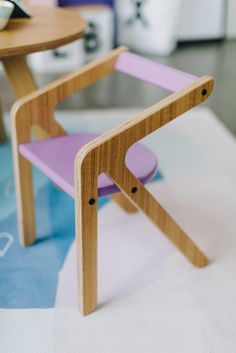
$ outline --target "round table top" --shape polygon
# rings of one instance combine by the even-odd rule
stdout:
[[[10,20],[6,28],[2,31],[0,31],[0,58],[4,58],[12,56],[24,55],[35,52],[55,48],[73,41],[82,37],[85,32],[86,23],[78,14],[74,14],[64,9],[53,7],[49,7],[27,6],[27,7],[33,16],[31,19],[14,19]]]

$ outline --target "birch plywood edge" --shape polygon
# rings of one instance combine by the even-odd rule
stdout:
[[[91,151],[96,148],[97,148],[113,139],[119,138],[124,135],[131,135],[131,133],[141,125],[144,129],[138,135],[140,137],[129,137],[129,147],[136,142],[170,122],[182,114],[205,101],[212,93],[214,86],[214,80],[210,75],[205,75],[197,80],[195,83],[183,90],[172,94],[161,101],[148,108],[144,111],[118,126],[90,142],[79,151],[76,157],[76,163],[80,164],[84,157]]]
[[[19,144],[29,142],[32,127],[38,126],[44,130],[49,136],[53,137],[62,136],[66,134],[65,130],[53,119],[53,112],[57,104],[62,100],[80,89],[84,88],[100,79],[113,73],[115,67],[116,59],[122,51],[127,50],[126,48],[118,48],[105,56],[91,63],[86,65],[82,68],[55,81],[42,88],[37,90],[18,100],[14,105],[11,111],[12,135],[13,154],[15,175],[16,195],[17,200],[19,232],[22,245],[29,245],[33,243],[35,239],[33,183],[32,178],[32,167],[30,163],[19,154],[18,148]]]
[[[129,200],[151,220],[179,249],[193,264],[199,267],[204,267],[210,262],[207,258],[175,221],[162,207],[136,178],[131,173],[127,168],[125,164],[125,156],[129,147],[146,136],[168,123],[190,109],[205,101],[212,92],[214,84],[212,77],[208,76],[204,76],[182,91],[171,95],[162,101],[154,105],[137,116],[127,122],[98,138],[82,148],[78,153],[75,160],[75,184],[76,194],[81,195],[86,199],[87,204],[90,198],[96,200],[97,196],[96,189],[97,178],[100,173],[104,172],[111,177],[116,184]],[[85,183],[87,179],[90,183]]]
[[[99,137],[83,147],[77,154],[74,162],[76,234],[78,267],[79,299],[81,312],[86,315],[95,309],[97,301],[97,217],[98,177],[100,173],[106,173],[114,182],[133,206],[142,211],[193,264],[199,267],[205,267],[209,262],[207,258],[175,221],[145,188],[141,182],[127,169],[125,162],[125,157],[128,150],[133,144],[176,118],[182,114],[206,100],[213,90],[213,79],[209,76],[205,76],[199,79],[194,78],[189,86],[171,95],[120,126]],[[19,154],[18,147],[20,143],[24,143],[30,141],[30,133],[32,126],[37,125],[44,129],[51,136],[60,136],[66,133],[63,129],[53,118],[53,111],[59,102],[70,95],[115,72],[118,56],[128,48],[118,48],[107,55],[60,79],[18,101],[14,106],[12,112],[13,148],[18,209],[18,219],[22,244],[27,245],[33,243],[35,237],[34,212],[31,164]],[[124,203],[118,197],[117,203]]]
[[[25,129],[21,129],[20,127],[26,125],[30,130],[33,125],[37,125],[44,129],[50,136],[59,136],[67,133],[64,130],[53,118],[53,112],[59,102],[76,92],[84,88],[105,77],[110,75],[114,72],[116,60],[120,53],[129,50],[125,47],[119,47],[107,55],[92,62],[75,71],[60,78],[18,100],[13,106],[11,111],[12,127],[17,131],[18,137],[18,144],[29,141],[29,132],[25,135]]]

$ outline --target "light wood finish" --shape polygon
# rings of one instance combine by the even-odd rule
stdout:
[[[119,127],[98,138],[84,147],[79,151],[75,161],[76,214],[80,212],[81,207],[89,207],[88,203],[91,198],[97,200],[97,192],[95,187],[99,173],[104,172],[111,177],[116,184],[136,207],[143,211],[146,215],[176,246],[193,264],[199,267],[205,267],[208,263],[208,259],[174,220],[135,177],[131,173],[126,167],[125,162],[125,156],[130,146],[177,117],[191,108],[203,102],[213,89],[213,80],[206,75],[188,88],[178,93],[173,94],[166,99],[155,105],[133,119]],[[82,249],[79,255],[80,272],[79,279],[80,287],[79,297],[84,306],[79,308],[85,315],[94,310],[94,298],[91,293],[95,293],[97,284],[97,280],[95,276],[96,268],[94,262],[92,268],[88,260],[91,254]],[[81,240],[85,236],[89,237],[89,242],[91,245],[91,239],[97,239],[96,228],[91,226],[89,216],[87,216],[88,223],[77,228],[77,236],[80,240],[79,245],[84,246]],[[89,286],[90,297],[84,296],[84,286],[86,282]],[[93,247],[89,249],[92,253],[92,258],[96,258],[97,250],[93,242]],[[203,96],[201,93],[203,89],[207,89],[207,95]],[[79,186],[83,179],[83,184],[82,196]],[[132,191],[133,187],[137,187],[137,192],[133,194]],[[89,226],[89,234],[84,230]],[[77,219],[77,223],[81,222],[81,219]],[[82,197],[83,201],[79,201]]]
[[[132,202],[130,202],[128,198],[122,193],[118,193],[111,196],[111,199],[122,208],[125,212],[130,213],[134,213],[138,211],[138,210],[134,205]]]
[[[4,126],[3,119],[3,114],[1,102],[0,100],[0,143],[4,142],[6,139],[7,138]]]
[[[37,89],[37,87],[32,75],[28,67],[27,62],[24,56],[17,57],[10,57],[2,60],[4,68],[6,72],[15,94],[17,98],[21,98]],[[49,136],[39,127],[35,126],[32,130],[36,139],[40,140]]]
[[[113,73],[116,60],[119,54],[127,48],[118,48],[102,58],[90,63],[74,72],[66,75],[62,78],[60,78],[40,89],[17,101],[12,108],[12,118],[13,127],[17,134],[16,144],[28,142],[30,139],[30,133],[32,126],[37,125],[46,131],[51,136],[61,136],[67,133],[63,129],[53,118],[53,113],[58,103],[78,91]]]
[[[82,15],[84,14],[82,13],[94,11],[97,12],[103,11],[111,8],[109,5],[103,4],[90,4],[88,5],[76,5],[78,6],[73,5],[65,7],[66,10],[72,13],[78,13]]]
[[[98,175],[90,173],[81,173],[80,170],[75,169],[75,208],[76,230],[77,267],[78,275],[78,305],[80,312],[84,315],[91,313],[96,308],[97,302],[97,214],[98,186],[97,188]],[[95,203],[91,206],[89,202],[94,197]],[[88,191],[88,187],[87,189],[88,182],[90,186]]]
[[[105,76],[113,73],[116,59],[119,54],[123,49],[118,49],[104,58],[91,63],[71,74],[69,74],[42,88],[19,100],[12,108],[12,132],[13,152],[15,175],[16,192],[18,215],[18,225],[20,240],[23,245],[29,245],[33,243],[35,239],[34,209],[34,205],[32,181],[32,169],[31,164],[27,161],[19,154],[18,149],[19,144],[30,141],[31,130],[33,126],[38,126],[53,137],[65,135],[66,133],[63,129],[53,118],[53,112],[58,103],[75,92],[97,81]]]
[[[125,166],[125,155],[131,145],[178,117],[178,116],[206,100],[213,90],[213,79],[209,76],[204,76],[182,91],[172,94],[165,99],[149,108],[134,118],[94,140],[82,148],[78,153],[75,160],[75,201],[77,252],[78,266],[79,270],[78,275],[80,311],[86,315],[95,309],[97,298],[97,179],[99,174],[103,172],[110,176],[132,204],[146,215],[176,246],[195,266],[202,267],[208,265],[208,259],[192,241],[185,232]],[[29,164],[18,153],[18,144],[29,141],[31,127],[37,123],[52,136],[62,136],[65,132],[52,118],[52,113],[58,102],[77,91],[110,74],[114,71],[115,63],[118,55],[127,48],[119,48],[105,57],[87,65],[73,74],[68,75],[18,101],[14,106],[12,111],[13,119],[13,146],[15,163],[15,173],[21,238],[23,243],[27,243],[29,238],[27,231],[32,226],[27,214],[28,206],[32,208],[32,196],[26,198],[22,188],[26,187],[25,176],[25,167],[30,170]],[[32,176],[29,172],[26,179],[31,180]],[[132,193],[133,187],[137,188],[137,192]],[[95,203],[89,204],[93,198]]]
[[[82,38],[85,32],[86,24],[84,20],[79,16],[63,9],[54,7],[47,7],[31,6],[27,5],[27,7],[31,12],[33,16],[31,19],[16,19],[10,20],[5,30],[0,32],[0,58],[23,55],[39,51],[56,48],[69,43],[75,40]]]
[[[33,15],[32,19],[18,19],[10,20],[8,26],[4,31],[0,31],[0,60],[2,60],[6,72],[15,94],[18,99],[31,92],[37,89],[35,82],[27,64],[25,56],[31,53],[55,48],[81,38],[85,32],[86,22],[77,14],[73,14],[61,8],[53,8],[33,6],[26,5]],[[42,131],[41,127],[34,127],[33,132],[36,139],[42,139],[49,136]],[[4,139],[4,129],[0,118],[0,141]]]
[[[24,56],[20,56],[18,57],[14,57],[6,59],[2,59],[3,65],[9,79],[11,83],[17,98],[20,98],[36,90],[37,88],[32,75],[28,67],[26,60]]]

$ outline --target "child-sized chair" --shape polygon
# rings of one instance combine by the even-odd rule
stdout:
[[[97,302],[97,205],[98,197],[118,193],[112,197],[122,208],[129,212],[139,209],[165,234],[194,265],[201,267],[208,265],[208,259],[198,248],[175,221],[152,196],[143,185],[154,175],[157,165],[155,155],[145,147],[137,142],[190,109],[205,101],[213,89],[213,80],[209,75],[199,78],[180,71],[151,61],[131,53],[123,46],[105,56],[21,99],[13,106],[12,117],[13,147],[19,228],[20,239],[23,245],[31,245],[35,240],[35,219],[32,174],[32,164],[41,170],[62,189],[75,199],[78,280],[79,288],[78,295],[80,311],[85,315],[90,313],[95,309]],[[173,92],[170,96],[155,104],[127,122],[102,135],[67,135],[63,128],[53,119],[53,112],[58,103],[75,92],[80,90],[112,73],[116,70],[159,86]],[[30,141],[31,130],[34,125],[38,125],[47,132],[50,138],[42,141]]]

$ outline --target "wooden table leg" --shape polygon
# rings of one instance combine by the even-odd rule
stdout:
[[[2,60],[4,68],[17,98],[21,98],[37,89],[37,87],[29,68],[27,64],[26,58],[23,56],[16,57],[9,57]],[[38,141],[45,138],[49,136],[38,126],[33,126],[33,131],[34,135]]]
[[[7,137],[4,126],[3,121],[3,113],[1,104],[1,100],[0,102],[0,143],[4,142],[5,141]]]

